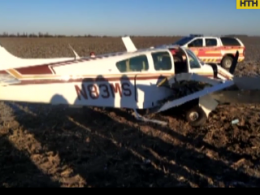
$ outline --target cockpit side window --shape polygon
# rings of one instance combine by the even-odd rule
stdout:
[[[167,52],[156,52],[151,54],[153,59],[154,65],[155,70],[160,71],[164,71],[173,69],[172,68],[172,64],[170,54]]]
[[[122,72],[136,72],[147,71],[149,68],[148,60],[146,55],[142,55],[134,57],[128,59],[117,62],[116,65],[119,71]]]

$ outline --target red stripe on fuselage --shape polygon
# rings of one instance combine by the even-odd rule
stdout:
[[[6,71],[2,70],[1,72],[0,70],[0,74],[8,74]]]
[[[50,68],[49,69],[49,65],[39,65],[41,66],[28,67],[22,68],[20,68],[14,69],[18,72],[23,75],[34,75],[49,74],[53,74]]]
[[[81,83],[90,82],[94,82],[92,83],[99,82],[113,82],[120,81],[118,82],[127,81],[132,81],[136,79],[137,81],[146,80],[160,80],[169,77],[169,75],[163,75],[141,76],[141,75],[137,77],[133,76],[125,77],[126,76],[118,77],[102,77],[102,76],[94,78],[83,78],[65,80],[61,78],[59,79],[37,79],[25,80],[21,80],[21,82],[16,84],[11,84],[14,85],[28,85],[47,84],[59,84],[72,83],[83,82]],[[231,79],[226,75],[220,74],[223,76],[227,79]],[[213,75],[203,75],[201,76],[209,77],[213,77]]]
[[[85,83],[86,82],[94,82],[92,83],[99,82],[109,82],[124,81],[128,81],[136,79],[137,80],[144,80],[159,79],[163,79],[169,76],[170,75],[153,75],[151,76],[140,76],[136,78],[135,76],[131,76],[127,77],[126,76],[118,77],[102,77],[102,76],[94,78],[81,78],[65,80],[61,78],[59,79],[37,79],[23,80],[22,79],[20,83],[14,84],[12,85],[28,85],[33,84],[31,85],[38,84],[49,84],[66,83],[81,82]]]

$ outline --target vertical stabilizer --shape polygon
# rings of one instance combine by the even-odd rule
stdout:
[[[0,44],[0,60],[1,58],[0,65],[0,71],[3,70],[7,69],[11,66],[9,65],[16,65],[17,63],[17,62],[21,60],[22,59],[15,56],[9,52],[2,46]]]
[[[0,55],[1,61],[13,60],[16,59],[14,60],[21,59],[13,55],[9,52],[1,45],[0,46]]]

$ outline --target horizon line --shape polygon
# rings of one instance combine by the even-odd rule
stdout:
[[[36,33],[24,33],[26,32],[21,33],[17,32],[16,34],[12,33],[4,32],[2,33],[0,33],[0,37],[3,38],[16,38],[14,37],[21,38],[21,37],[28,38],[49,38],[53,37],[57,38],[68,37],[73,37],[92,38],[96,38],[115,37],[122,37],[126,36],[135,37],[183,37],[188,35],[141,35],[143,34],[137,35],[126,35],[128,34],[120,35],[101,35],[83,34],[74,35],[58,34],[51,34],[47,32],[45,33],[40,33],[42,32]],[[238,34],[233,34],[229,33],[229,34],[216,35],[212,35],[200,33],[194,33],[196,34],[200,34],[203,36],[214,36],[218,37],[223,36],[228,36],[247,37],[259,37],[260,35],[256,35]],[[195,34],[193,33],[188,33],[191,34]]]

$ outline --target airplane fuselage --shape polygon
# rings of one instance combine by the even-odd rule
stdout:
[[[188,60],[183,64],[185,70],[180,71],[176,69],[177,64],[174,60],[174,57],[168,48],[157,49],[149,48],[151,49],[140,50],[133,52],[124,52],[100,56],[93,58],[67,59],[63,61],[59,60],[52,63],[47,63],[25,66],[23,59],[15,65],[13,62],[11,68],[0,70],[0,100],[53,104],[67,104],[75,106],[92,106],[141,109],[151,108],[159,104],[160,101],[172,95],[172,90],[164,87],[158,87],[157,84],[167,77],[184,72],[194,73],[214,79],[214,72],[210,65],[200,63]],[[231,79],[233,76],[219,66],[219,78],[224,79]],[[186,59],[196,58],[189,53],[188,49],[182,49],[185,56],[186,54]]]

